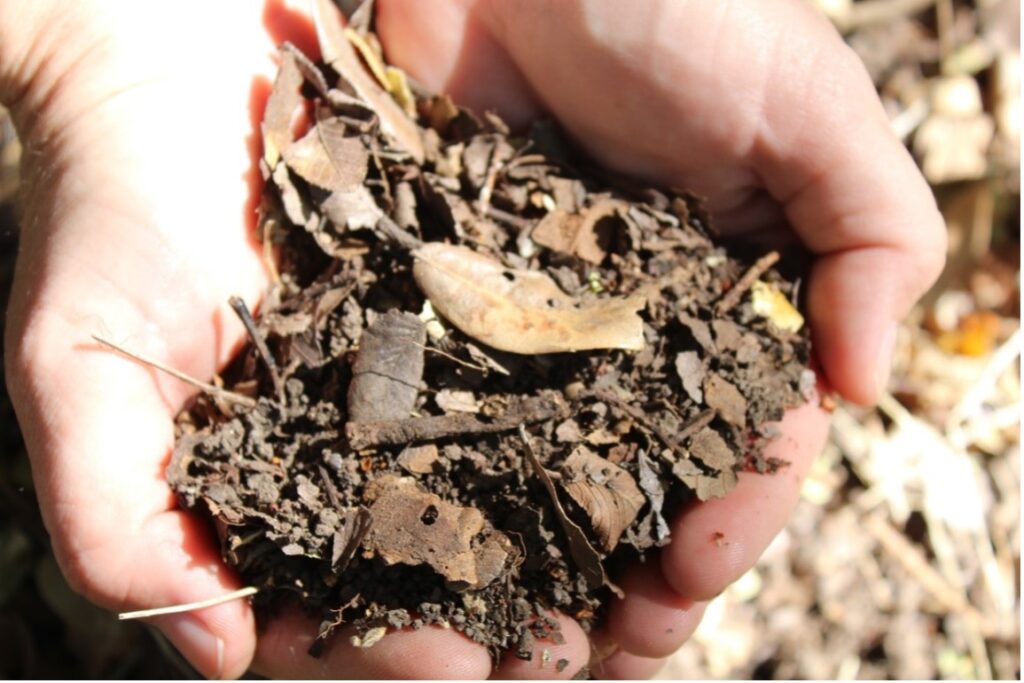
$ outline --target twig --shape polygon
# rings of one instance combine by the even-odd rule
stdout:
[[[110,341],[96,335],[91,335],[95,341],[137,362],[165,373],[197,388],[214,397],[250,408],[256,407],[256,401],[248,397],[199,380],[150,358],[127,350]]]
[[[618,398],[613,392],[606,390],[590,391],[590,395],[600,400],[611,403],[656,435],[663,444],[674,453],[682,449],[681,442],[709,424],[713,420],[717,413],[714,409],[708,409],[700,413],[682,427],[675,438],[670,436],[649,418],[645,411]]]
[[[285,395],[284,386],[277,365],[257,327],[255,322],[249,310],[243,300],[237,296],[230,296],[229,304],[241,321],[268,370],[280,404],[285,404]]]
[[[510,406],[506,413],[488,419],[466,414],[421,417],[387,421],[348,422],[345,427],[345,433],[352,448],[358,450],[381,445],[397,445],[420,441],[431,441],[450,436],[469,434],[495,433],[512,430],[522,423],[529,424],[564,415],[568,409],[557,393],[553,393],[524,399]]]
[[[254,595],[260,591],[257,587],[248,586],[224,595],[200,601],[164,607],[127,612],[118,614],[118,619],[122,621],[147,618],[177,613],[193,611],[215,606]]]
[[[756,261],[730,290],[718,301],[715,312],[720,317],[737,305],[743,296],[763,274],[779,260],[780,256],[777,251],[772,251]]]
[[[412,342],[416,345],[422,347],[425,351],[437,354],[454,362],[465,367],[480,371],[484,373],[489,373],[490,369],[482,365],[477,365],[458,358],[439,349],[425,345]]]
[[[840,26],[845,33],[871,24],[887,23],[899,18],[916,14],[925,10],[934,4],[937,0],[866,0],[852,4],[848,20]]]
[[[528,220],[492,206],[487,206],[485,215],[508,225],[521,232],[525,231],[532,226],[532,222]]]

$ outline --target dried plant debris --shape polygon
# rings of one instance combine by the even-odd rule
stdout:
[[[225,388],[254,400],[227,413],[214,397],[200,395],[182,416],[168,478],[182,504],[214,519],[226,561],[260,591],[255,601],[261,620],[295,601],[323,619],[313,652],[324,649],[339,626],[352,628],[351,641],[367,648],[394,630],[436,624],[454,627],[500,656],[508,650],[528,658],[537,639],[560,637],[547,612],[559,609],[590,629],[602,620],[621,566],[670,542],[669,518],[689,499],[727,495],[740,469],[771,470],[761,453],[770,423],[801,402],[800,383],[809,352],[807,331],[792,304],[796,288],[773,268],[777,253],[743,265],[711,241],[707,216],[692,196],[636,186],[592,166],[547,122],[515,136],[493,114],[479,118],[440,95],[412,101],[403,75],[380,62],[372,35],[344,31],[326,1],[315,3],[324,64],[315,64],[287,44],[263,124],[261,234],[280,250],[279,280],[266,295],[253,334],[267,348],[245,350],[222,374]]]

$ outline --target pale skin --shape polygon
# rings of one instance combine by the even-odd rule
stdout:
[[[83,0],[73,3],[28,0],[0,4],[0,99],[11,108],[26,146],[24,227],[5,340],[7,376],[32,463],[40,505],[61,567],[74,588],[102,606],[119,611],[202,600],[240,587],[239,578],[222,564],[213,538],[201,520],[178,510],[162,474],[173,442],[172,417],[194,389],[96,347],[89,335],[101,334],[195,376],[208,379],[242,345],[245,333],[226,304],[235,293],[256,307],[268,281],[253,234],[258,142],[254,132],[275,67],[275,45],[285,39],[316,53],[305,6],[269,1],[140,3],[129,0]],[[723,231],[752,235],[792,233],[818,256],[806,288],[809,317],[824,382],[852,402],[871,404],[884,384],[894,326],[938,274],[945,254],[944,230],[929,189],[889,127],[867,75],[830,26],[800,0],[619,2],[474,0],[378,0],[378,29],[389,58],[423,83],[475,108],[495,108],[517,125],[546,109],[596,158],[618,170],[704,194]],[[687,508],[674,523],[674,542],[655,559],[621,579],[627,593],[595,640],[605,657],[596,672],[607,677],[647,677],[693,633],[706,603],[749,568],[786,522],[804,476],[827,436],[827,413],[813,404],[788,413],[770,453],[793,463],[778,476],[744,475],[729,498]],[[542,644],[572,664],[563,673],[512,658],[493,671],[486,652],[453,631],[434,629],[391,635],[369,650],[355,650],[343,638],[319,661],[304,654],[316,624],[290,615],[257,637],[251,609],[242,601],[155,621],[202,674],[235,677],[251,666],[266,675],[313,677],[569,677],[588,660],[590,645],[576,623],[562,617],[565,645]]]

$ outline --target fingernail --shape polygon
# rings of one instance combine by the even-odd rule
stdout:
[[[195,618],[187,615],[165,617],[159,621],[159,627],[176,648],[204,675],[213,678],[222,678],[224,664],[224,642],[214,635]]]
[[[888,326],[880,339],[875,369],[876,401],[887,391],[889,382],[897,334],[897,325],[893,323]]]

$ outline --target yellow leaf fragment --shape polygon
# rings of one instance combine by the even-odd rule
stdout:
[[[770,320],[778,329],[795,333],[800,330],[804,323],[803,317],[799,312],[779,290],[772,285],[759,280],[752,287],[752,307],[755,313]]]
[[[429,242],[413,252],[416,259],[413,270],[415,280],[435,310],[470,337],[499,350],[523,354],[538,354],[614,348],[640,351],[644,347],[643,324],[638,312],[645,304],[645,298],[638,296],[602,299],[581,305],[566,294],[545,274],[533,271],[508,269],[496,260],[465,247]]]

